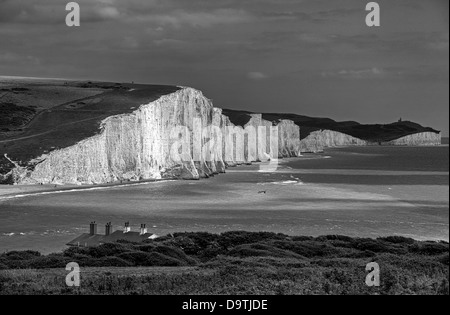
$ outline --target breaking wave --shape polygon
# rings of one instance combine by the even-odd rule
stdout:
[[[117,189],[129,187],[148,185],[161,183],[171,182],[175,180],[164,180],[162,181],[144,182],[140,183],[136,183],[121,185],[115,185],[98,187],[82,188],[66,189],[50,191],[40,192],[26,193],[8,196],[0,197],[0,202],[3,201],[24,198],[29,197],[33,197],[45,195],[49,195],[67,193],[85,192],[90,191],[108,190],[113,189]]]

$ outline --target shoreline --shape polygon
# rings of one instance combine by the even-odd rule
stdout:
[[[72,184],[66,185],[49,185],[0,185],[0,202],[7,200],[11,200],[15,198],[20,198],[42,194],[72,192],[97,189],[101,189],[136,186],[153,183],[173,181],[184,181],[188,182],[192,180],[185,180],[177,178],[166,178],[164,179],[153,179],[138,181],[122,182],[124,183],[117,182],[92,185],[76,185]],[[328,158],[332,157],[322,155],[327,154],[327,150],[353,148],[353,146],[339,146],[337,147],[326,148],[323,152],[313,153],[303,153],[299,157],[282,158],[278,160],[280,164],[285,164],[293,160],[311,159],[312,155],[313,159]],[[245,167],[262,165],[265,163],[259,162],[255,162],[251,164],[244,164],[228,167],[226,170],[232,173],[234,169]],[[427,146],[383,146],[389,148],[405,147],[412,148],[423,148]],[[449,144],[443,144],[436,146],[429,146],[431,148],[442,148],[449,147]],[[225,172],[213,176],[211,177],[225,175],[229,172]],[[202,178],[199,180],[207,180],[210,178]],[[360,146],[363,147],[374,147],[373,146],[366,146]]]
[[[22,198],[31,196],[56,193],[73,192],[95,190],[101,190],[111,188],[129,187],[157,183],[177,181],[193,182],[203,180],[208,180],[211,178],[201,178],[198,180],[186,180],[178,178],[165,178],[163,179],[151,179],[139,181],[117,182],[93,185],[46,185],[0,185],[0,202],[17,198]],[[265,164],[262,162],[256,162],[249,164],[243,164],[227,167],[226,172],[217,174],[211,177],[227,175],[228,171],[232,172],[233,169],[245,167],[255,167]],[[298,157],[284,158],[278,160],[278,164],[284,164],[290,161],[303,159],[303,155]],[[9,190],[19,190],[19,192],[4,193],[2,189]],[[306,155],[313,155],[320,159],[320,154],[308,154]]]
[[[133,182],[121,183],[113,183],[93,185],[85,185],[81,186],[77,185],[60,185],[53,188],[47,187],[55,185],[0,185],[0,202],[6,200],[11,200],[17,198],[21,198],[38,195],[72,192],[79,192],[97,190],[102,190],[110,188],[125,187],[144,185],[154,183],[174,181],[178,179],[154,179],[150,180],[146,180]],[[12,191],[15,188],[21,190],[21,188],[30,188],[31,190],[23,192],[19,194],[14,193],[10,193],[2,194],[2,188],[5,188],[10,186]],[[37,189],[41,187],[43,189]]]

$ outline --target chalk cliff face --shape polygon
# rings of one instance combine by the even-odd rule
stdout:
[[[306,139],[300,140],[300,127],[292,121],[278,118],[271,121],[265,120],[261,114],[248,114],[251,118],[244,126],[234,125],[221,109],[213,107],[212,102],[199,91],[191,88],[182,88],[175,92],[164,96],[151,103],[142,105],[133,112],[109,117],[102,121],[99,132],[95,135],[66,148],[55,150],[28,162],[26,167],[5,155],[12,169],[8,174],[0,176],[0,183],[31,184],[97,184],[167,178],[198,179],[225,172],[227,167],[256,162],[274,161],[279,158],[295,157],[304,152],[314,153],[322,152],[325,148],[343,146],[362,146],[375,144],[339,132],[328,130],[314,131]],[[441,145],[441,134],[426,132],[412,135],[388,142],[382,145]]]
[[[426,132],[424,133],[420,133],[411,135],[404,137],[385,143],[386,145],[405,146],[436,146],[442,144],[442,138],[441,134],[439,134],[432,132]]]
[[[300,134],[300,129],[293,121],[287,120],[283,120],[278,123],[279,141],[279,157],[284,158],[300,156],[301,155]]]
[[[338,132],[329,130],[322,130],[313,132],[307,137],[300,142],[301,152],[306,153],[315,153],[322,152],[326,148],[344,146],[362,146],[367,145],[367,142],[343,133]]]
[[[184,88],[176,92],[165,96],[149,104],[140,106],[134,113],[109,117],[103,121],[99,133],[72,146],[51,152],[30,162],[31,167],[27,169],[16,166],[12,172],[13,182],[20,184],[99,184],[129,180],[133,181],[166,178],[198,179],[225,172],[226,167],[258,161],[264,161],[276,158],[278,154],[283,157],[297,156],[300,152],[300,128],[290,121],[281,121],[274,127],[272,122],[264,121],[261,115],[255,114],[245,128],[233,125],[228,117],[223,115],[221,109],[214,108],[211,101],[199,91],[191,88]]]
[[[313,132],[311,134],[300,142],[301,153],[314,153],[323,152],[325,148],[328,148],[344,146],[356,146],[379,145],[381,143],[370,142],[353,137],[349,135],[334,131],[326,130],[319,131]],[[441,134],[430,132],[424,132],[411,135],[387,142],[382,142],[381,145],[390,146],[432,146],[441,145],[442,141]]]

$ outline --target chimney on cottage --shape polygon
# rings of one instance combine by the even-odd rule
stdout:
[[[146,224],[141,224],[140,233],[141,236],[147,234],[148,232],[146,226]]]
[[[95,221],[94,221],[90,223],[90,235],[92,236],[97,234],[97,225]]]
[[[112,226],[111,222],[110,222],[106,224],[105,231],[105,235],[108,236],[111,234],[112,234],[113,230],[112,232]]]
[[[131,223],[127,222],[126,221],[124,229],[124,233],[129,233],[131,231],[130,224]]]

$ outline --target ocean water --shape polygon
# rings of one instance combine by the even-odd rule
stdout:
[[[390,235],[400,235],[423,240],[449,240],[449,146],[437,147],[371,147],[331,149],[321,155],[306,155],[300,158],[280,161],[279,169],[273,173],[260,172],[260,165],[246,166],[229,169],[227,173],[210,179],[198,181],[171,181],[139,184],[131,186],[99,188],[68,192],[37,193],[19,198],[0,199],[0,251],[32,249],[47,253],[65,249],[65,244],[80,234],[88,231],[90,220],[99,223],[99,232],[103,234],[105,222],[113,222],[115,229],[120,229],[124,221],[130,221],[133,229],[137,230],[141,223],[146,223],[152,233],[160,235],[176,232],[193,231],[204,231],[216,233],[233,230],[270,231],[294,235],[312,235],[338,234],[359,237],[376,237]]]

